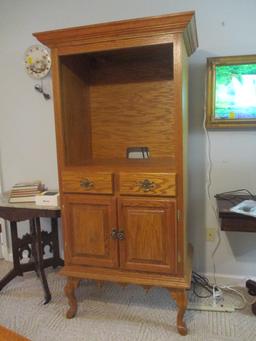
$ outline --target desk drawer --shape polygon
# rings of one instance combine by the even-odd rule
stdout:
[[[72,171],[65,171],[62,175],[62,179],[63,191],[67,193],[84,193],[113,194],[113,182],[112,177],[113,179],[112,173],[92,173]]]
[[[121,172],[120,175],[120,195],[137,195],[160,196],[176,196],[176,173],[135,173],[137,174]]]

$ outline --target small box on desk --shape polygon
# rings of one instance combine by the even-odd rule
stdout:
[[[36,205],[47,206],[59,206],[59,192],[55,191],[45,191],[38,195],[36,195],[35,200]]]

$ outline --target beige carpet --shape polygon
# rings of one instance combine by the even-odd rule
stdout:
[[[21,277],[15,279],[0,292],[0,324],[5,326],[29,338],[33,341],[83,341],[170,341],[174,340],[195,341],[256,341],[256,317],[251,312],[249,307],[244,310],[231,313],[224,313],[187,311],[185,317],[188,328],[188,335],[184,337],[178,335],[176,329],[176,314],[175,303],[171,300],[167,291],[159,288],[153,288],[147,293],[140,287],[131,285],[123,288],[115,284],[107,283],[101,288],[97,287],[93,281],[83,281],[77,292],[79,307],[77,316],[71,320],[66,320],[67,301],[62,292],[66,281],[53,270],[47,270],[48,283],[53,297],[51,303],[42,306],[43,292],[39,282],[34,273],[28,273]],[[2,277],[10,267],[10,263],[0,261],[0,276]],[[239,304],[239,299],[235,302]]]

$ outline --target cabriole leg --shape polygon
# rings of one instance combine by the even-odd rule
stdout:
[[[187,306],[187,295],[186,290],[182,289],[168,289],[170,292],[171,296],[176,302],[178,308],[177,321],[177,326],[178,332],[182,335],[187,335],[187,328],[185,323],[183,319]]]
[[[70,307],[66,314],[66,317],[69,318],[69,319],[74,317],[77,311],[77,301],[75,295],[75,289],[79,286],[80,280],[81,279],[70,277],[67,278],[67,283],[64,289],[66,295],[68,299],[68,302]]]

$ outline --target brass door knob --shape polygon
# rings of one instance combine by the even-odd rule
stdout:
[[[117,232],[117,239],[120,240],[124,240],[125,239],[125,235],[124,231],[120,230],[122,231]]]
[[[115,240],[121,240],[125,239],[125,235],[124,231],[120,230],[122,231],[118,231],[117,229],[113,228],[111,232],[111,238]]]

